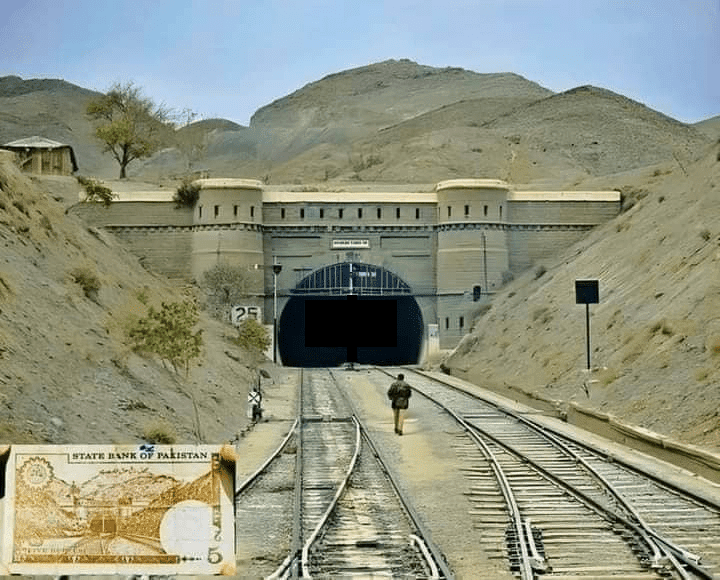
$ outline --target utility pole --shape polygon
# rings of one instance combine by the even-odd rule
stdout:
[[[277,257],[274,257],[273,262],[273,310],[274,314],[273,319],[273,362],[277,364],[277,287],[277,277],[282,269],[282,265],[277,262]]]

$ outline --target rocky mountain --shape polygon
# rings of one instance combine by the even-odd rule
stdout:
[[[541,182],[561,187],[587,177],[615,173],[677,158],[684,164],[694,159],[712,137],[703,127],[680,123],[635,101],[604,89],[588,86],[556,94],[520,76],[508,73],[482,74],[455,68],[433,68],[405,60],[391,60],[333,74],[310,84],[256,111],[248,128],[208,134],[207,154],[200,164],[212,174],[262,178],[273,183],[293,183],[335,181],[433,182],[445,179],[470,176],[497,177],[516,183]],[[139,172],[147,176],[158,176],[172,167],[167,156],[147,161]]]
[[[714,140],[720,140],[720,115],[719,115],[694,124],[693,126],[700,131],[704,133],[709,137]]]
[[[386,61],[331,74],[257,110],[247,128],[222,119],[201,120],[178,130],[178,140],[194,145],[194,155],[174,145],[128,167],[130,179],[156,180],[180,176],[194,170],[207,170],[211,175],[255,178],[274,183],[293,183],[335,181],[436,182],[443,179],[472,176],[497,177],[516,183],[551,182],[561,186],[591,176],[620,172],[675,158],[686,164],[719,133],[712,120],[688,126],[620,95],[594,87],[579,87],[558,95],[536,83],[512,73],[482,74],[458,68],[434,68],[403,59]],[[88,99],[98,94],[60,80],[23,80],[16,77],[0,78],[0,142],[36,134],[74,145],[83,173],[111,179],[117,174],[117,164],[102,150],[83,111]]]

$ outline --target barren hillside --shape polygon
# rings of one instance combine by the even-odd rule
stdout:
[[[202,439],[215,442],[232,439],[246,421],[241,410],[250,380],[255,378],[243,361],[250,359],[223,337],[233,332],[223,325],[203,318],[206,346],[203,366],[194,368],[188,382],[163,366],[160,362],[138,356],[125,344],[125,330],[131,321],[145,313],[147,304],[181,300],[185,294],[161,278],[149,273],[109,235],[87,228],[64,213],[64,207],[54,199],[56,189],[61,197],[78,185],[74,178],[54,178],[46,181],[30,180],[16,169],[8,152],[0,152],[0,346],[0,443],[114,443],[143,441],[150,429],[157,427],[181,441],[193,442],[198,439],[193,397],[197,405]],[[79,267],[101,283],[97,295],[88,297],[73,276]]]
[[[502,290],[494,299],[491,308],[477,317],[472,331],[445,363],[453,372],[482,384],[512,385],[547,398],[572,401],[613,414],[630,423],[689,442],[720,450],[720,145],[715,145],[698,161],[682,167],[675,162],[601,179],[604,186],[620,188],[627,194],[626,211],[553,260],[540,264]],[[575,304],[574,279],[597,278],[600,283],[600,304],[591,306],[592,375],[585,374],[585,308]],[[582,383],[591,380],[587,396]],[[600,179],[582,185],[596,186]]]
[[[103,177],[115,177],[118,172],[117,165],[110,156],[103,154],[100,146],[93,136],[93,127],[84,113],[89,99],[96,97],[100,94],[58,79],[34,79],[24,80],[14,76],[0,77],[0,145],[16,139],[37,135],[49,138],[72,146],[76,154],[80,168],[78,173]]]
[[[468,176],[497,177],[516,183],[541,182],[549,185],[570,185],[590,175],[603,175],[677,158],[682,164],[695,160],[697,152],[720,135],[712,119],[691,126],[676,121],[618,94],[592,87],[580,87],[558,95],[514,73],[482,74],[457,68],[433,68],[404,59],[386,61],[335,73],[305,86],[257,110],[248,128],[220,119],[202,120],[177,131],[180,138],[194,140],[201,152],[188,168],[188,158],[172,146],[128,167],[128,175],[134,179],[160,180],[198,169],[210,171],[210,175],[256,178],[272,183],[292,183],[338,181],[429,182]],[[98,94],[59,80],[28,80],[0,77],[0,142],[37,134],[73,145],[83,173],[113,179],[118,167],[109,155],[103,154],[84,111],[87,99]]]

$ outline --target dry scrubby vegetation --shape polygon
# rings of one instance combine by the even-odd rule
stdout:
[[[236,413],[236,399],[245,400],[242,390],[256,381],[256,358],[232,342],[238,332],[209,318],[204,312],[190,309],[186,320],[197,321],[188,335],[180,332],[172,305],[194,304],[194,288],[180,288],[147,271],[106,232],[86,227],[65,213],[62,198],[54,199],[55,186],[72,192],[81,189],[74,178],[34,178],[19,172],[10,153],[0,152],[0,356],[0,443],[130,443],[139,441],[170,442],[224,441],[234,438],[244,422]],[[158,339],[158,327],[170,322],[172,331]],[[201,356],[195,357],[200,336],[205,346]],[[184,337],[173,345],[168,339],[173,336]]]

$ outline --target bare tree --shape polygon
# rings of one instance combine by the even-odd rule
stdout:
[[[197,123],[198,118],[198,114],[189,109],[184,109],[178,116],[180,126],[175,133],[174,144],[183,156],[186,164],[186,172],[192,172],[194,164],[204,158],[207,148],[208,137],[206,129],[202,125]]]
[[[170,111],[162,105],[157,105],[149,98],[144,96],[141,90],[130,81],[124,84],[117,83],[105,94],[89,102],[86,111],[88,115],[96,124],[95,135],[105,144],[105,150],[111,153],[120,166],[120,178],[126,178],[126,166],[134,160],[150,156],[171,138],[173,128],[170,118]]]

